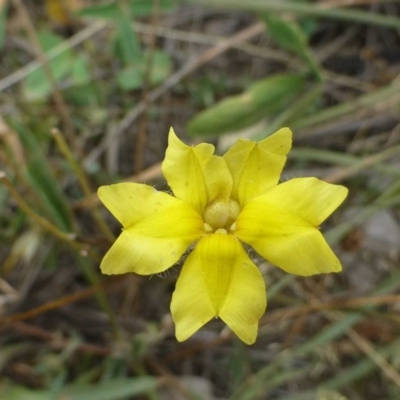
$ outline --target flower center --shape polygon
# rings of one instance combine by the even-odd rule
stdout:
[[[236,220],[240,212],[240,206],[238,202],[230,198],[220,198],[208,204],[205,209],[203,216],[204,223],[207,224],[214,230],[222,229],[229,230]]]

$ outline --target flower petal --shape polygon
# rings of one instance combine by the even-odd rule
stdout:
[[[316,199],[316,215],[311,215],[311,205],[302,216],[301,211],[295,205],[295,199],[291,200],[294,211],[283,209],[281,205],[288,206],[289,202],[283,197],[280,204],[270,204],[268,194],[257,197],[249,202],[243,209],[236,222],[235,235],[242,240],[253,247],[258,253],[271,262],[287,272],[299,275],[307,276],[319,273],[337,272],[341,270],[341,264],[332,251],[319,231],[313,224],[326,216],[327,212],[319,206],[319,200]],[[332,211],[332,204],[326,206]],[[278,201],[275,197],[271,196],[271,200]],[[298,199],[299,204],[303,201]]]
[[[171,305],[171,310],[176,326],[176,336],[179,341],[185,340],[212,318],[218,316],[247,344],[253,344],[257,336],[258,322],[266,307],[266,296],[265,285],[261,273],[248,257],[241,244],[234,236],[221,233],[216,233],[202,238],[186,261],[176,286]]]
[[[169,185],[173,191],[176,197],[190,203],[201,215],[207,203],[213,200],[220,195],[230,195],[232,188],[232,179],[225,162],[222,158],[214,155],[214,147],[210,144],[202,143],[194,147],[188,146],[181,142],[171,127],[169,134],[169,142],[162,168],[163,173]]]
[[[98,191],[98,195],[101,201],[120,223],[126,228],[130,227],[142,219],[147,217],[165,208],[180,204],[175,198],[148,185],[128,182],[99,187]]]
[[[310,222],[310,224],[316,227],[320,225],[345,199],[348,193],[348,189],[343,186],[327,183],[316,178],[311,177],[309,178],[296,178],[280,184],[266,193],[259,201],[274,205],[298,215]]]
[[[287,128],[282,128],[274,134],[258,143],[248,140],[241,139],[233,146],[228,151],[223,157],[226,161],[229,169],[233,178],[233,196],[238,199],[242,207],[249,200],[254,197],[263,194],[269,189],[277,185],[283,168],[286,161],[286,154],[290,151],[292,139],[292,132]]]
[[[107,205],[111,205],[111,210],[117,218],[128,225],[102,260],[101,267],[102,272],[106,274],[119,274],[129,272],[134,272],[145,275],[161,272],[175,264],[188,247],[204,233],[203,222],[198,213],[187,203],[161,192],[157,192],[150,188],[154,192],[153,196],[145,197],[149,204],[144,204],[141,198],[133,199],[140,203],[146,211],[140,210],[134,200],[131,204],[124,195],[119,205],[115,192],[105,190],[103,194],[107,193],[106,198]],[[129,208],[133,202],[141,218],[133,222],[136,216]],[[154,214],[146,215],[150,209],[154,210]],[[112,201],[107,197],[111,192],[113,196]],[[160,202],[155,201],[153,197],[160,197]],[[125,209],[126,216],[122,215]]]

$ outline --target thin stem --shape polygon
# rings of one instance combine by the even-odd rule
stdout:
[[[400,375],[398,371],[377,351],[373,347],[367,340],[360,335],[353,329],[349,329],[346,333],[355,346],[359,348],[369,358],[378,366],[387,377],[399,387],[400,387]],[[332,312],[325,313],[331,321],[338,322],[341,318],[340,314]]]
[[[311,16],[347,20],[354,22],[364,23],[393,28],[400,29],[400,19],[392,16],[386,16],[375,13],[367,12],[361,10],[330,8],[322,7],[315,3],[311,4],[293,1],[271,0],[267,1],[259,0],[248,0],[244,1],[240,0],[188,0],[189,3],[200,4],[212,7],[221,8],[227,8],[243,10],[255,12],[291,12],[303,16]]]
[[[385,150],[377,154],[365,157],[361,159],[353,165],[342,169],[325,177],[324,180],[333,183],[342,181],[345,179],[355,175],[367,168],[372,167],[376,165],[381,165],[382,162],[400,153],[400,144],[391,148]]]
[[[103,287],[101,286],[101,282],[98,274],[94,269],[92,264],[88,262],[87,258],[81,257],[79,259],[81,269],[85,275],[88,281],[92,286],[96,288],[94,293],[97,301],[99,305],[102,309],[107,315],[115,338],[119,340],[122,338],[122,334],[116,319],[114,312],[106,294]]]
[[[15,322],[29,319],[50,311],[67,305],[81,300],[91,296],[100,289],[104,290],[104,288],[114,284],[118,283],[122,280],[120,276],[116,277],[108,278],[97,284],[90,287],[45,303],[41,305],[23,312],[8,316],[0,317],[0,328]]]
[[[52,134],[57,145],[59,150],[70,164],[79,182],[84,194],[86,199],[90,199],[94,197],[92,197],[92,191],[88,180],[84,172],[80,166],[75,159],[68,144],[61,133],[58,129],[53,129]],[[89,209],[100,228],[108,239],[112,242],[115,240],[115,237],[108,226],[105,222],[100,213],[97,204],[91,203]]]
[[[3,171],[0,171],[0,179],[7,188],[12,196],[19,206],[25,213],[46,230],[53,234],[56,237],[60,239],[69,243],[73,243],[76,238],[76,234],[64,232],[60,230],[54,225],[50,222],[36,213],[25,201],[22,197],[16,190]],[[77,243],[74,244],[78,245]]]
[[[90,250],[86,244],[80,242],[80,240],[76,233],[62,231],[46,219],[40,216],[22,197],[16,190],[13,185],[7,177],[5,171],[0,171],[0,180],[7,188],[18,205],[28,216],[44,229],[59,239],[67,243],[75,249],[80,255],[85,257],[88,256],[93,259],[97,259],[99,257]]]
[[[183,79],[203,65],[233,47],[263,32],[266,29],[263,23],[259,22],[241,31],[230,38],[228,38],[202,53],[197,58],[188,60],[182,67],[163,82],[160,86],[149,92],[148,97],[148,102],[154,102]],[[112,134],[104,138],[96,148],[86,158],[85,163],[93,163],[103,153],[114,140],[127,130],[146,108],[146,105],[142,100],[122,119]]]
[[[344,222],[338,226],[333,228],[325,234],[325,237],[329,243],[336,243],[355,227],[360,225],[380,210],[393,207],[400,205],[400,199],[399,195],[400,189],[400,181],[396,181],[371,204],[364,207],[348,222]]]
[[[354,155],[320,149],[302,148],[292,148],[288,159],[298,160],[315,161],[343,166],[351,168],[355,168],[361,164],[367,162],[363,166],[370,167],[382,173],[392,176],[396,178],[400,178],[400,171],[398,167],[392,165],[377,163],[370,158],[379,156],[385,159],[391,157],[389,153],[389,149],[377,154],[366,156],[362,158]],[[334,183],[331,176],[323,176],[325,181],[329,179],[331,183]],[[350,171],[347,168],[342,171]]]
[[[44,72],[52,88],[52,95],[55,105],[64,125],[69,140],[73,143],[75,136],[75,132],[69,113],[67,106],[65,103],[60,91],[58,87],[45,52],[42,49],[37,33],[24,3],[22,0],[14,0],[14,4],[24,23],[28,35],[33,43],[36,54],[39,61],[43,67]]]
[[[108,21],[97,21],[83,29],[70,38],[67,39],[47,52],[46,51],[47,61],[51,61],[53,59],[83,42],[106,28],[110,25]],[[5,90],[23,80],[32,73],[41,67],[41,64],[38,60],[34,60],[0,80],[0,92]]]
[[[350,113],[358,112],[361,110],[371,108],[388,109],[388,103],[394,103],[399,100],[400,84],[400,79],[395,79],[392,83],[382,88],[349,101],[323,110],[310,116],[305,117],[294,122],[292,127],[298,130],[324,123],[333,119],[336,119]],[[308,136],[307,132],[303,133],[296,133],[296,139]]]
[[[149,92],[151,83],[154,58],[154,54],[156,42],[156,28],[158,24],[160,9],[159,0],[153,0],[152,25],[154,29],[153,30],[150,37],[150,41],[147,52],[146,66],[143,83],[142,94],[142,100],[144,104],[144,110],[140,118],[138,135],[136,141],[135,162],[134,169],[135,173],[139,172],[143,169],[144,161],[144,157],[143,157],[145,149],[147,134],[146,136],[148,121],[147,112],[149,101]]]

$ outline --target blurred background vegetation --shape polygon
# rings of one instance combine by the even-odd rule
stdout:
[[[125,0],[103,1],[77,0],[0,0],[0,337],[0,398],[6,400],[222,399],[339,400],[398,400],[400,396],[400,9],[400,1],[368,0],[189,0]],[[260,323],[259,337],[254,347],[242,344],[218,321],[211,322],[186,343],[177,343],[168,307],[180,266],[161,276],[141,277],[131,274],[111,278],[100,275],[99,263],[121,228],[97,200],[96,190],[99,185],[128,180],[155,184],[161,189],[167,189],[160,170],[170,125],[187,142],[212,141],[220,154],[240,136],[259,141],[285,125],[294,130],[294,146],[282,179],[311,175],[350,187],[350,195],[344,204],[322,229],[345,267],[341,274],[306,278],[290,277],[253,254],[267,281],[269,306]]]

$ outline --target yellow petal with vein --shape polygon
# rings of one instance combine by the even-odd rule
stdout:
[[[248,257],[239,241],[233,236],[220,233],[216,233],[202,238],[186,261],[180,276],[172,299],[171,310],[176,326],[176,336],[179,341],[185,340],[189,337],[213,317],[220,317],[238,336],[241,340],[248,344],[254,343],[258,329],[258,321],[265,311],[266,305],[266,296],[265,285],[260,272]]]
[[[100,267],[104,274],[118,274],[130,272],[146,275],[162,272],[177,262],[186,249],[204,233],[202,220],[198,213],[188,204],[165,193],[159,192],[150,187],[152,194],[143,198],[131,198],[124,196],[134,187],[124,186],[131,189],[125,192],[115,187],[109,190],[105,187],[102,191],[102,198],[113,213],[126,227],[103,259]],[[132,209],[128,208],[133,203]],[[138,205],[142,204],[142,210]],[[152,209],[154,213],[149,213]]]
[[[232,189],[232,179],[226,164],[222,158],[214,155],[214,147],[210,144],[202,143],[194,147],[188,146],[179,140],[171,127],[169,135],[168,147],[166,153],[165,159],[162,165],[162,171],[169,185],[177,198],[189,202],[201,215],[208,202],[221,195],[229,196]]]
[[[320,209],[313,218],[306,213],[304,217],[293,207],[294,211],[281,208],[281,205],[269,204],[267,195],[263,195],[252,200],[246,205],[237,219],[235,235],[242,240],[253,247],[257,252],[269,261],[289,273],[306,276],[320,273],[337,272],[341,270],[341,264],[328,245],[319,231],[313,224],[327,213]],[[283,198],[281,204],[286,205]]]
[[[311,177],[309,178],[296,178],[280,184],[269,191],[256,201],[266,202],[293,213],[308,221],[312,225],[316,227],[320,225],[344,200],[347,196],[349,190],[343,186],[327,183],[316,178]]]
[[[180,201],[166,193],[157,190],[149,185],[128,182],[99,187],[98,191],[98,195],[100,199],[105,206],[124,227],[128,228],[142,219],[152,215],[169,207],[179,207]]]
[[[269,189],[277,185],[283,168],[286,161],[286,154],[290,151],[292,140],[292,132],[287,128],[282,128],[274,134],[258,143],[249,140],[241,139],[233,146],[229,150],[223,157],[226,161],[229,169],[233,178],[233,196],[238,199],[242,206],[253,197],[263,194]]]

